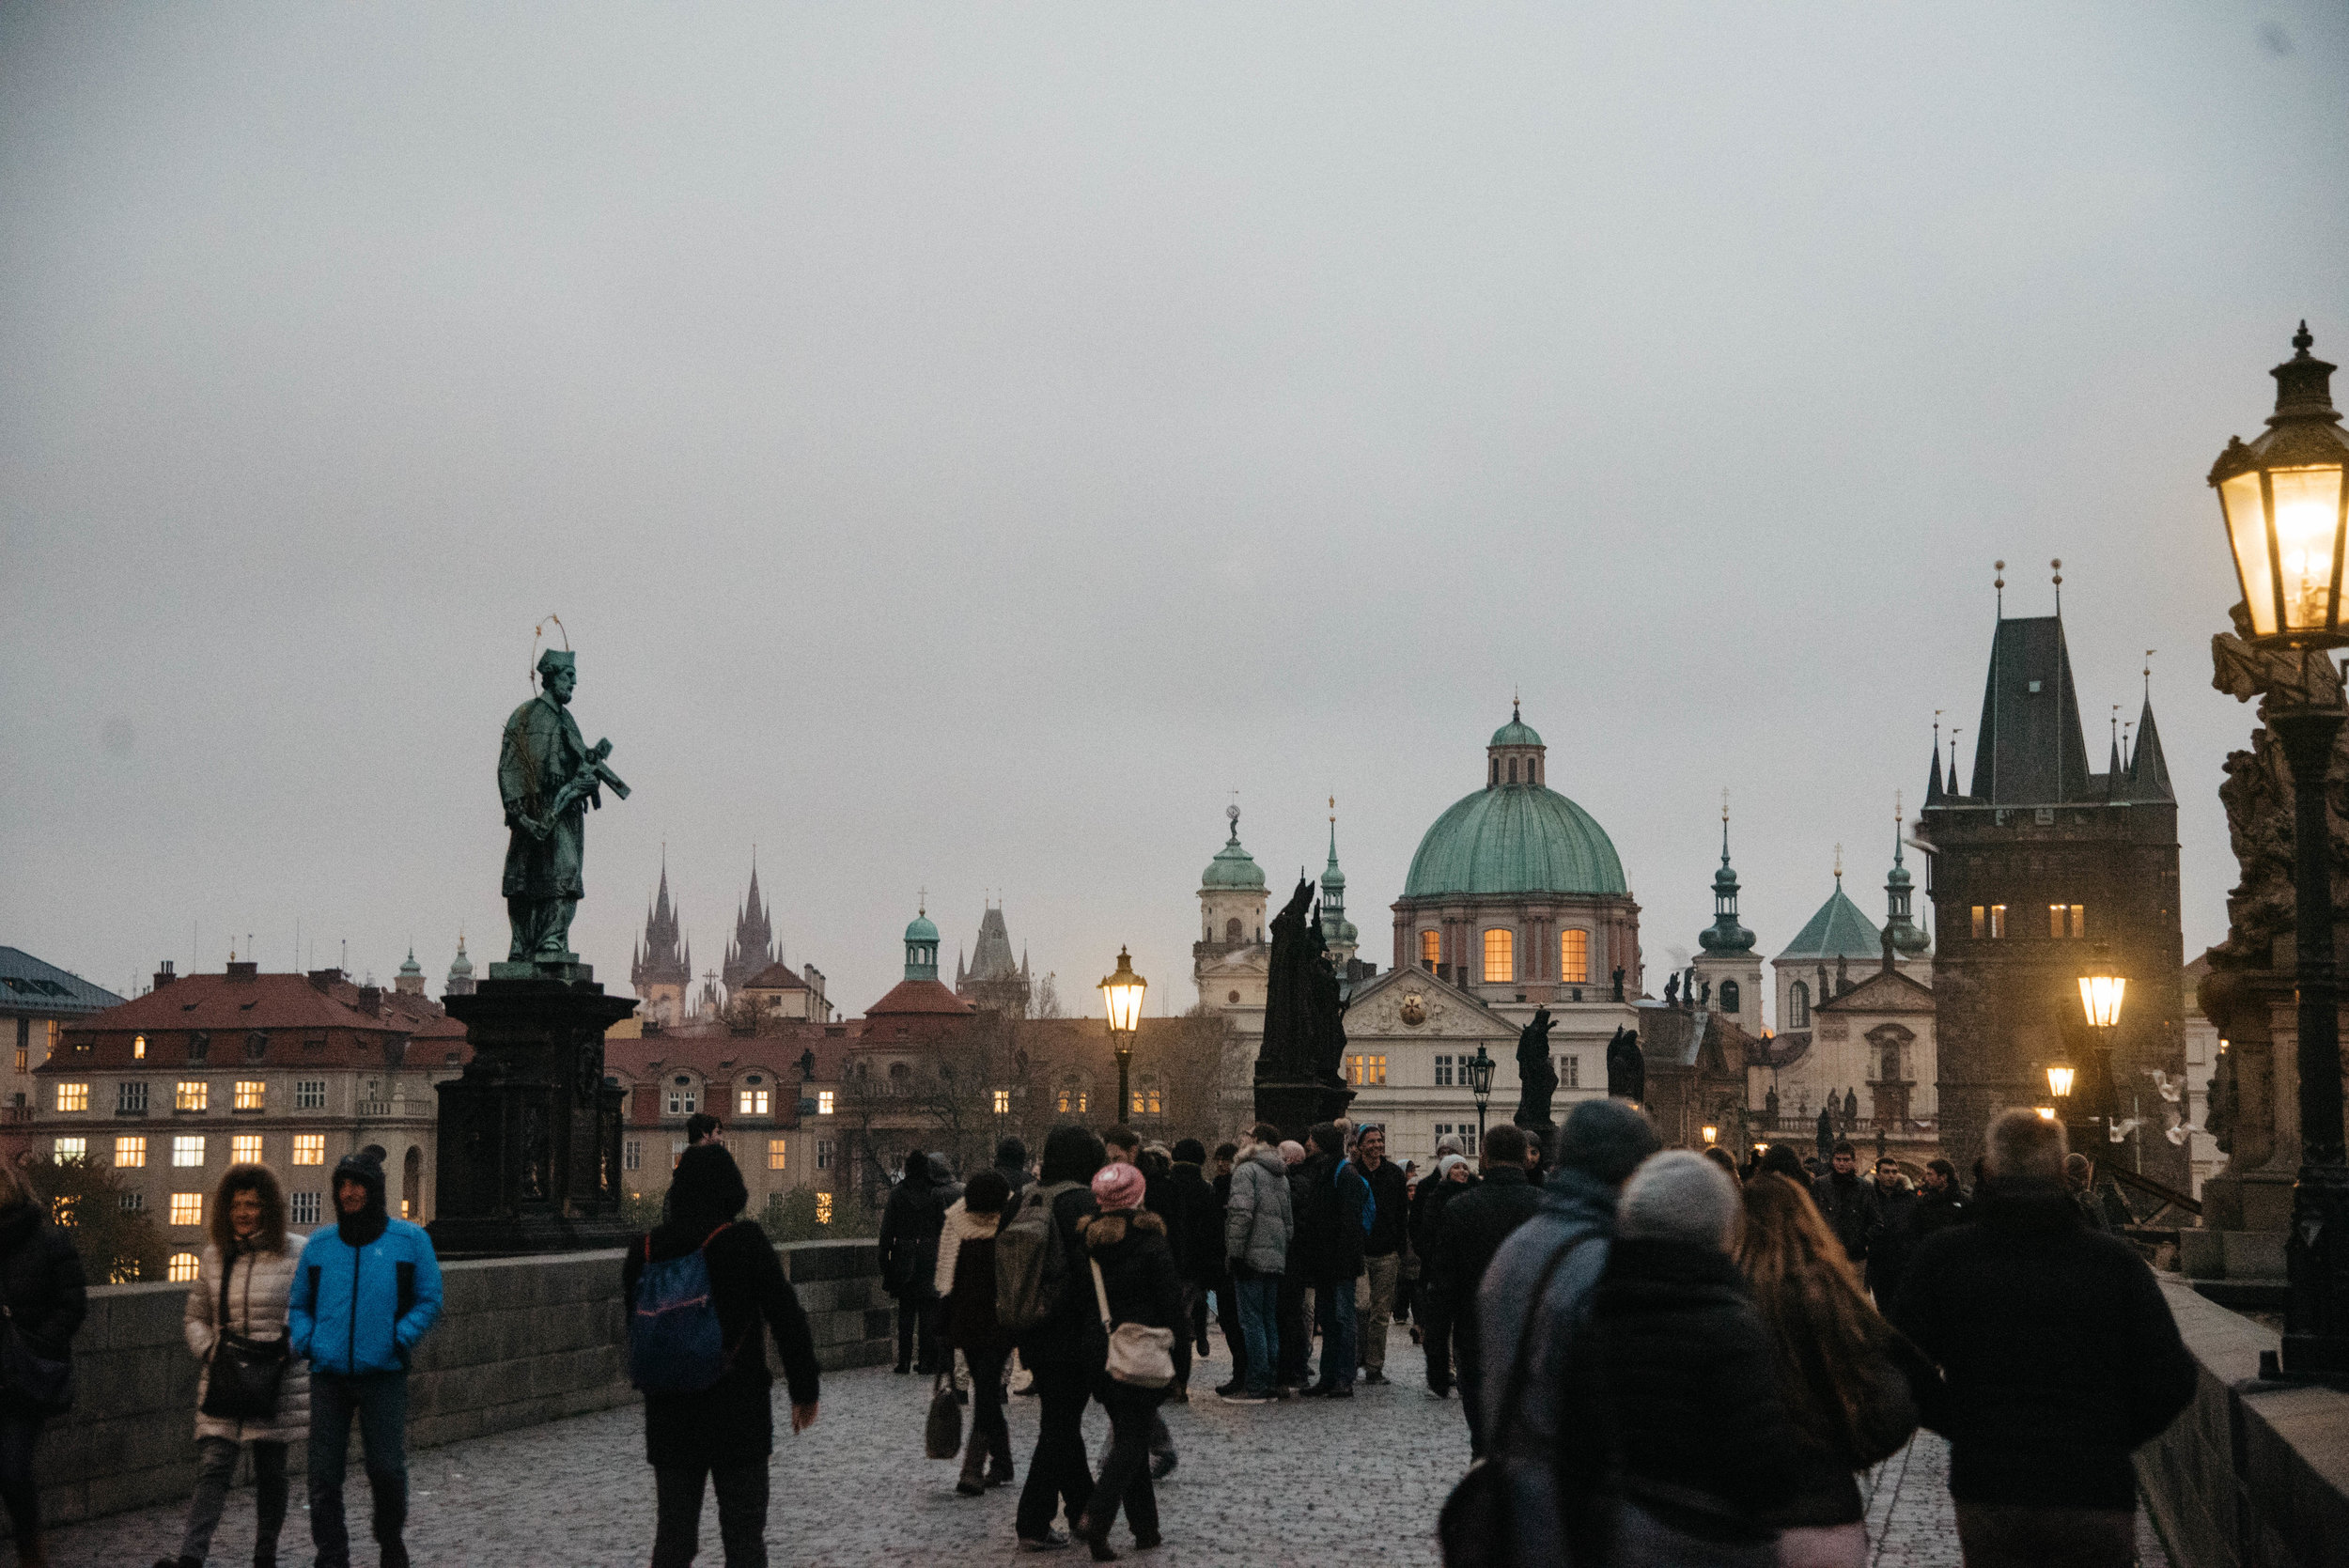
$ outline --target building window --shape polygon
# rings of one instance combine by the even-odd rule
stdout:
[[[1141,1085],[1132,1092],[1131,1115],[1158,1116],[1163,1114],[1163,1101],[1159,1080],[1153,1076],[1145,1076]]]
[[[320,1219],[321,1194],[316,1190],[293,1192],[289,1197],[289,1220],[296,1224],[318,1224]]]
[[[641,1170],[642,1158],[642,1141],[630,1139],[623,1142],[622,1166],[625,1171],[635,1172]]]
[[[824,1090],[817,1094],[817,1115],[831,1115],[834,1113],[835,1098],[835,1091]]]
[[[1811,999],[1810,991],[1806,982],[1797,980],[1792,983],[1789,991],[1788,1019],[1785,1027],[1796,1029],[1806,1028],[1810,1025]]]
[[[175,1109],[179,1111],[203,1111],[208,1109],[209,1095],[209,1083],[203,1080],[180,1080],[175,1086]]]
[[[1420,934],[1420,955],[1423,965],[1431,970],[1441,961],[1441,947],[1440,933],[1434,929],[1424,929]]]
[[[689,1087],[672,1087],[669,1091],[667,1100],[667,1110],[669,1115],[690,1115],[696,1112],[698,1101],[695,1088]]]
[[[1560,958],[1559,980],[1565,984],[1587,984],[1589,979],[1588,963],[1589,933],[1579,929],[1566,929],[1560,932]]]
[[[819,1170],[832,1169],[835,1146],[832,1140],[817,1140],[816,1151],[816,1167]],[[823,1195],[819,1195],[819,1205],[828,1208],[829,1204],[821,1204],[821,1199]]]
[[[142,1061],[146,1059],[147,1049],[147,1037],[143,1034],[135,1034],[133,1040],[133,1059]]]
[[[259,1111],[265,1109],[266,1080],[237,1080],[234,1087],[233,1110],[240,1111]]]
[[[1387,1056],[1382,1053],[1353,1053],[1346,1058],[1346,1080],[1357,1087],[1382,1086],[1387,1082]]]
[[[832,1221],[833,1204],[833,1195],[829,1192],[817,1192],[817,1217],[820,1224],[829,1224]]]
[[[265,1057],[268,1039],[267,1032],[256,1031],[246,1036],[246,1054],[249,1060],[259,1061]]]
[[[143,1080],[124,1080],[117,1084],[117,1114],[144,1114],[148,1109],[148,1084]]]
[[[55,1085],[54,1097],[54,1109],[59,1112],[86,1111],[88,1105],[89,1087],[88,1083],[61,1082]]]
[[[243,1164],[258,1164],[263,1162],[263,1140],[260,1134],[231,1136],[231,1163]]]
[[[324,1135],[320,1133],[296,1133],[292,1140],[291,1164],[298,1166],[319,1166],[324,1164]]]
[[[53,1157],[57,1163],[79,1161],[86,1157],[87,1142],[85,1137],[61,1137],[54,1140]]]
[[[1989,937],[1994,939],[2002,939],[2006,934],[2007,905],[1994,903],[1989,909]]]
[[[2059,903],[2048,905],[2049,935],[2051,939],[2079,938],[2084,935],[2084,906],[2077,904],[2067,905]]]
[[[787,1140],[781,1138],[770,1138],[768,1141],[767,1164],[770,1171],[783,1171],[787,1169]]]
[[[200,1226],[203,1219],[203,1195],[199,1192],[175,1192],[169,1195],[168,1223],[173,1226]]]
[[[1088,1093],[1083,1089],[1065,1086],[1057,1094],[1057,1110],[1064,1114],[1082,1114],[1088,1110]]]
[[[997,1089],[992,1091],[992,1105],[994,1113],[998,1115],[1009,1114],[1011,1110],[1012,1092],[1008,1089]]]
[[[142,1135],[116,1137],[114,1162],[116,1169],[143,1169],[147,1162],[147,1139]]]
[[[770,1113],[770,1091],[765,1088],[752,1089],[747,1088],[737,1091],[737,1115],[750,1117],[767,1117]]]
[[[1238,945],[1243,939],[1243,924],[1237,916],[1227,919],[1225,926],[1225,942],[1230,945]]]
[[[1439,1054],[1434,1057],[1434,1085],[1439,1087],[1449,1087],[1454,1085],[1454,1058],[1448,1054]]]
[[[1562,1088],[1579,1088],[1579,1055],[1567,1054],[1554,1060]]]
[[[296,1080],[294,1094],[294,1110],[323,1110],[326,1106],[326,1081],[319,1079]]]
[[[192,1063],[201,1063],[209,1058],[209,1032],[199,1031],[191,1033],[187,1052],[187,1060]]]
[[[206,1138],[201,1135],[174,1136],[172,1142],[172,1163],[174,1167],[201,1167],[205,1162]]]
[[[1983,939],[1987,934],[1986,924],[1986,907],[1978,905],[1970,907],[1970,935],[1975,939]]]
[[[167,1282],[190,1282],[197,1280],[199,1269],[199,1261],[197,1253],[182,1251],[172,1254],[168,1260],[166,1277]]]
[[[1514,958],[1514,932],[1505,928],[1489,928],[1484,934],[1483,979],[1486,984],[1506,983],[1515,980]]]
[[[144,1212],[144,1193],[136,1190],[121,1192],[118,1201],[118,1207],[122,1212],[131,1213]]]
[[[1466,1123],[1455,1125],[1439,1123],[1435,1125],[1435,1132],[1439,1141],[1447,1136],[1457,1136],[1462,1142],[1464,1157],[1473,1159],[1477,1153],[1477,1132],[1474,1125]]]
[[[1741,990],[1739,983],[1732,978],[1722,981],[1719,988],[1719,1005],[1722,1011],[1734,1015],[1740,1011]]]

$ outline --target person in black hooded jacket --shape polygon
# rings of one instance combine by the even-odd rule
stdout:
[[[1022,1546],[1032,1549],[1066,1545],[1067,1538],[1053,1528],[1054,1515],[1064,1507],[1072,1524],[1081,1515],[1094,1489],[1081,1425],[1098,1359],[1087,1360],[1087,1326],[1098,1328],[1090,1281],[1077,1235],[1079,1223],[1096,1210],[1089,1181],[1107,1160],[1103,1141],[1081,1126],[1063,1125],[1047,1135],[1036,1188],[1022,1197],[1033,1202],[1040,1189],[1058,1188],[1050,1199],[1061,1259],[1067,1265],[1055,1300],[1041,1321],[1018,1337],[1021,1363],[1032,1373],[1039,1405],[1039,1431],[1017,1509],[1016,1530]]]
[[[937,1370],[936,1294],[933,1281],[944,1216],[955,1198],[948,1186],[938,1181],[928,1154],[915,1149],[905,1156],[902,1179],[892,1191],[885,1207],[879,1240],[883,1286],[898,1298],[898,1350],[894,1372],[928,1374]]]
[[[86,1295],[82,1263],[71,1245],[21,1184],[13,1169],[0,1164],[0,1297],[30,1348],[42,1358],[70,1359],[71,1342],[86,1315]],[[34,1460],[39,1436],[48,1412],[10,1392],[0,1389],[0,1503],[5,1503],[21,1564],[43,1565]]]
[[[723,1146],[707,1141],[685,1151],[672,1178],[664,1223],[631,1245],[623,1264],[623,1291],[632,1315],[638,1284],[646,1265],[704,1250],[712,1301],[726,1349],[725,1370],[713,1385],[694,1392],[648,1391],[645,1396],[646,1455],[655,1471],[657,1512],[652,1568],[683,1568],[696,1555],[705,1476],[715,1488],[721,1538],[726,1568],[764,1568],[770,1456],[772,1449],[771,1383],[764,1340],[770,1333],[785,1370],[795,1434],[814,1424],[818,1416],[819,1373],[808,1322],[771,1243],[757,1223],[741,1218],[748,1195],[738,1167]]]

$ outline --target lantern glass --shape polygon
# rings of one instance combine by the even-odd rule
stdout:
[[[1128,954],[1122,947],[1116,970],[1099,983],[1110,1030],[1112,1033],[1128,1034],[1135,1031],[1142,1012],[1147,982],[1132,970]]]
[[[2337,464],[2244,471],[2217,483],[2254,637],[2321,635],[2337,631],[2336,590],[2341,579],[2344,470]]]
[[[1703,1140],[1708,1145],[1717,1141],[1718,1134],[1718,1126],[1710,1125],[1702,1127],[1702,1135]]]
[[[2278,633],[2277,603],[2267,548],[2266,521],[2262,475],[2257,470],[2235,474],[2218,485],[2232,546],[2254,636],[2268,637]]]
[[[2043,1120],[2055,1121],[2057,1113],[2054,1107],[2037,1107],[2037,1113]]]
[[[2088,1024],[2098,1029],[2109,1029],[2117,1026],[2122,1010],[2126,984],[2125,978],[2112,974],[2081,975],[2078,984]]]
[[[2068,1097],[2072,1093],[2076,1070],[2069,1065],[2056,1064],[2047,1067],[2046,1072],[2051,1094],[2060,1098]]]
[[[1472,1093],[1481,1096],[1489,1094],[1496,1062],[1480,1049],[1478,1056],[1469,1061],[1467,1064]]]

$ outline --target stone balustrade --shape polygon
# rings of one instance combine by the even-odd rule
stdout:
[[[412,1374],[410,1442],[427,1447],[601,1409],[637,1399],[626,1376],[618,1250],[455,1262],[443,1265],[445,1303],[443,1318],[420,1349]],[[77,1400],[73,1412],[48,1425],[38,1464],[45,1520],[61,1523],[172,1500],[190,1493],[196,1469],[194,1428],[197,1369],[183,1338],[186,1284],[140,1284],[92,1288],[89,1316],[74,1345]],[[777,1249],[810,1320],[820,1363],[828,1370],[874,1364],[894,1357],[894,1313],[880,1287],[877,1243],[866,1240],[786,1244]],[[298,1444],[291,1458],[298,1502],[303,1461]]]

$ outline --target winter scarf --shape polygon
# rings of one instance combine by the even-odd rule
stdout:
[[[933,1277],[933,1287],[939,1296],[943,1297],[952,1292],[959,1249],[964,1240],[984,1240],[995,1237],[1002,1218],[1000,1214],[982,1215],[969,1213],[963,1200],[957,1199],[946,1211],[940,1239],[938,1263]]]

